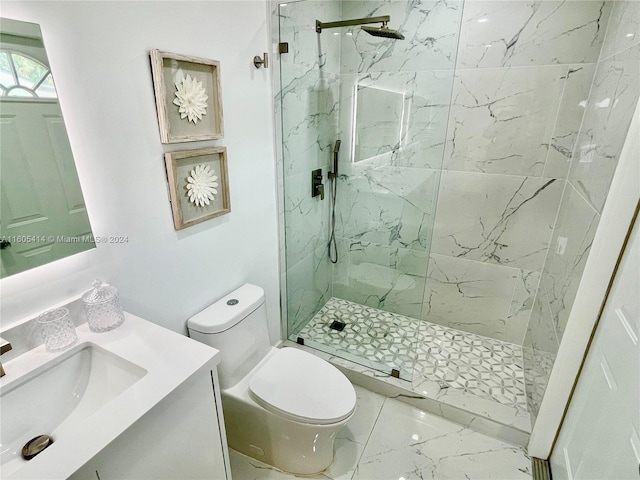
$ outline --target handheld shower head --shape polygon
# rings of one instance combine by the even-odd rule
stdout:
[[[338,170],[339,152],[341,144],[341,140],[336,140],[334,147],[333,154],[333,171],[328,174],[329,179],[336,179],[338,174]]]
[[[382,27],[376,27],[364,26],[360,28],[364,31],[373,36],[394,39],[401,40],[406,39],[399,31],[388,28],[385,23]]]

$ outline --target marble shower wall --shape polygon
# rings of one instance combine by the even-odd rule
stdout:
[[[285,244],[285,258],[288,336],[296,334],[331,297],[331,265],[328,260],[326,247],[329,218],[329,199],[311,198],[311,171],[321,167],[325,176],[332,158],[332,147],[337,137],[340,85],[340,38],[331,34],[319,36],[315,31],[315,20],[331,21],[340,18],[341,8],[339,1],[317,1],[291,2],[279,7],[280,41],[289,43],[289,53],[279,56],[281,89],[276,104],[282,112],[282,150],[281,154],[284,196],[283,205]]]
[[[577,139],[611,7],[603,1],[510,1],[478,0],[465,2],[444,152],[443,172],[440,184],[422,316],[425,320],[501,340],[522,344],[530,317],[569,168],[569,160]]]
[[[337,207],[337,227],[339,262],[334,268],[333,285],[334,296],[369,306],[420,319],[433,226],[434,216],[449,111],[462,6],[462,0],[417,1],[413,0],[348,0],[342,2],[341,19],[391,15],[390,28],[399,29],[407,38],[400,41],[370,36],[357,27],[342,29],[341,64],[340,127],[342,144]],[[373,136],[375,140],[375,149],[360,143]],[[358,86],[363,97],[356,100]],[[354,132],[357,139],[353,146]]]
[[[343,152],[338,190],[338,228],[340,261],[334,269],[333,294],[338,297],[522,345],[569,167],[569,160],[578,135],[610,11],[605,1],[509,1],[481,0],[462,3],[458,1],[342,1],[342,19],[391,14],[391,26],[405,35],[405,41],[383,40],[366,35],[356,28],[341,33],[340,128]],[[398,138],[378,155],[363,159],[353,153],[366,150],[353,142],[357,85],[404,94],[404,109],[398,134],[388,135],[393,125],[381,106],[378,120],[366,120],[389,138]],[[415,264],[409,270],[401,259],[413,257]]]
[[[640,1],[614,1],[612,7],[609,22],[588,101],[584,118],[571,159],[567,182],[554,228],[549,251],[542,273],[540,286],[526,334],[524,346],[524,364],[528,405],[533,424],[536,418],[586,263],[612,179],[640,93]]]
[[[552,300],[548,285],[570,293],[572,284],[541,275],[549,245],[556,249],[553,229],[565,183],[598,212],[607,189],[606,172],[612,173],[610,158],[614,154],[601,136],[619,136],[629,104],[635,41],[628,34],[637,26],[633,2],[614,2],[592,1],[517,1],[479,0],[464,3],[460,0],[296,1],[281,8],[281,41],[289,41],[290,53],[281,56],[286,249],[289,331],[296,331],[333,295],[364,304],[522,345],[532,311],[545,302],[562,311],[562,300]],[[378,155],[352,162],[352,135],[356,85],[402,93],[402,113],[396,141],[382,149]],[[327,261],[325,249],[331,202],[309,198],[311,169],[329,167],[333,143],[338,136],[342,141],[337,213],[339,263],[334,267]],[[316,18],[324,21],[391,14],[391,25],[407,37],[403,42],[372,37],[356,28],[330,29],[317,36],[313,27]],[[594,77],[596,85],[613,85],[621,106],[609,95],[585,108]],[[374,105],[366,112],[381,119],[367,122],[388,136],[390,124],[384,108]],[[620,31],[604,37],[610,14]],[[580,160],[570,169],[575,144]],[[536,299],[539,284],[548,289]],[[569,194],[565,192],[563,208],[568,208]]]

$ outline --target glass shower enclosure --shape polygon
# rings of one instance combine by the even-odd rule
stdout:
[[[403,379],[411,379],[423,309],[429,255],[451,98],[462,1],[433,2],[433,11],[410,8],[408,2],[332,1],[309,0],[278,5],[280,40],[288,52],[280,55],[282,146],[286,256],[287,338]],[[382,38],[370,35],[358,25],[316,30],[316,23],[368,18],[389,15],[388,28],[404,31],[406,39]],[[312,184],[314,176],[322,182],[320,195]],[[333,239],[331,255],[327,244]]]
[[[416,394],[475,411],[527,435],[540,409],[628,128],[640,94],[639,2],[620,0],[533,1],[462,0],[301,0],[279,5],[280,76],[279,102],[281,118],[284,215],[287,338],[411,383],[399,383]],[[389,16],[386,27],[403,35],[372,36],[350,20]]]

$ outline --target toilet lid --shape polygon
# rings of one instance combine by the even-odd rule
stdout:
[[[329,424],[338,422],[350,416],[355,409],[356,399],[355,390],[350,382],[337,368],[325,361],[309,353],[293,348],[284,348],[277,351],[250,379],[249,388],[256,402],[267,409],[299,422],[314,424]]]

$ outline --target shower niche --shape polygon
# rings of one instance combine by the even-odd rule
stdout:
[[[386,157],[388,162],[393,152],[397,152],[401,146],[405,131],[404,119],[409,106],[404,92],[398,92],[365,85],[357,85],[355,92],[355,109],[352,133],[352,139],[353,151],[352,155],[354,163],[369,160],[374,160],[379,157]]]

